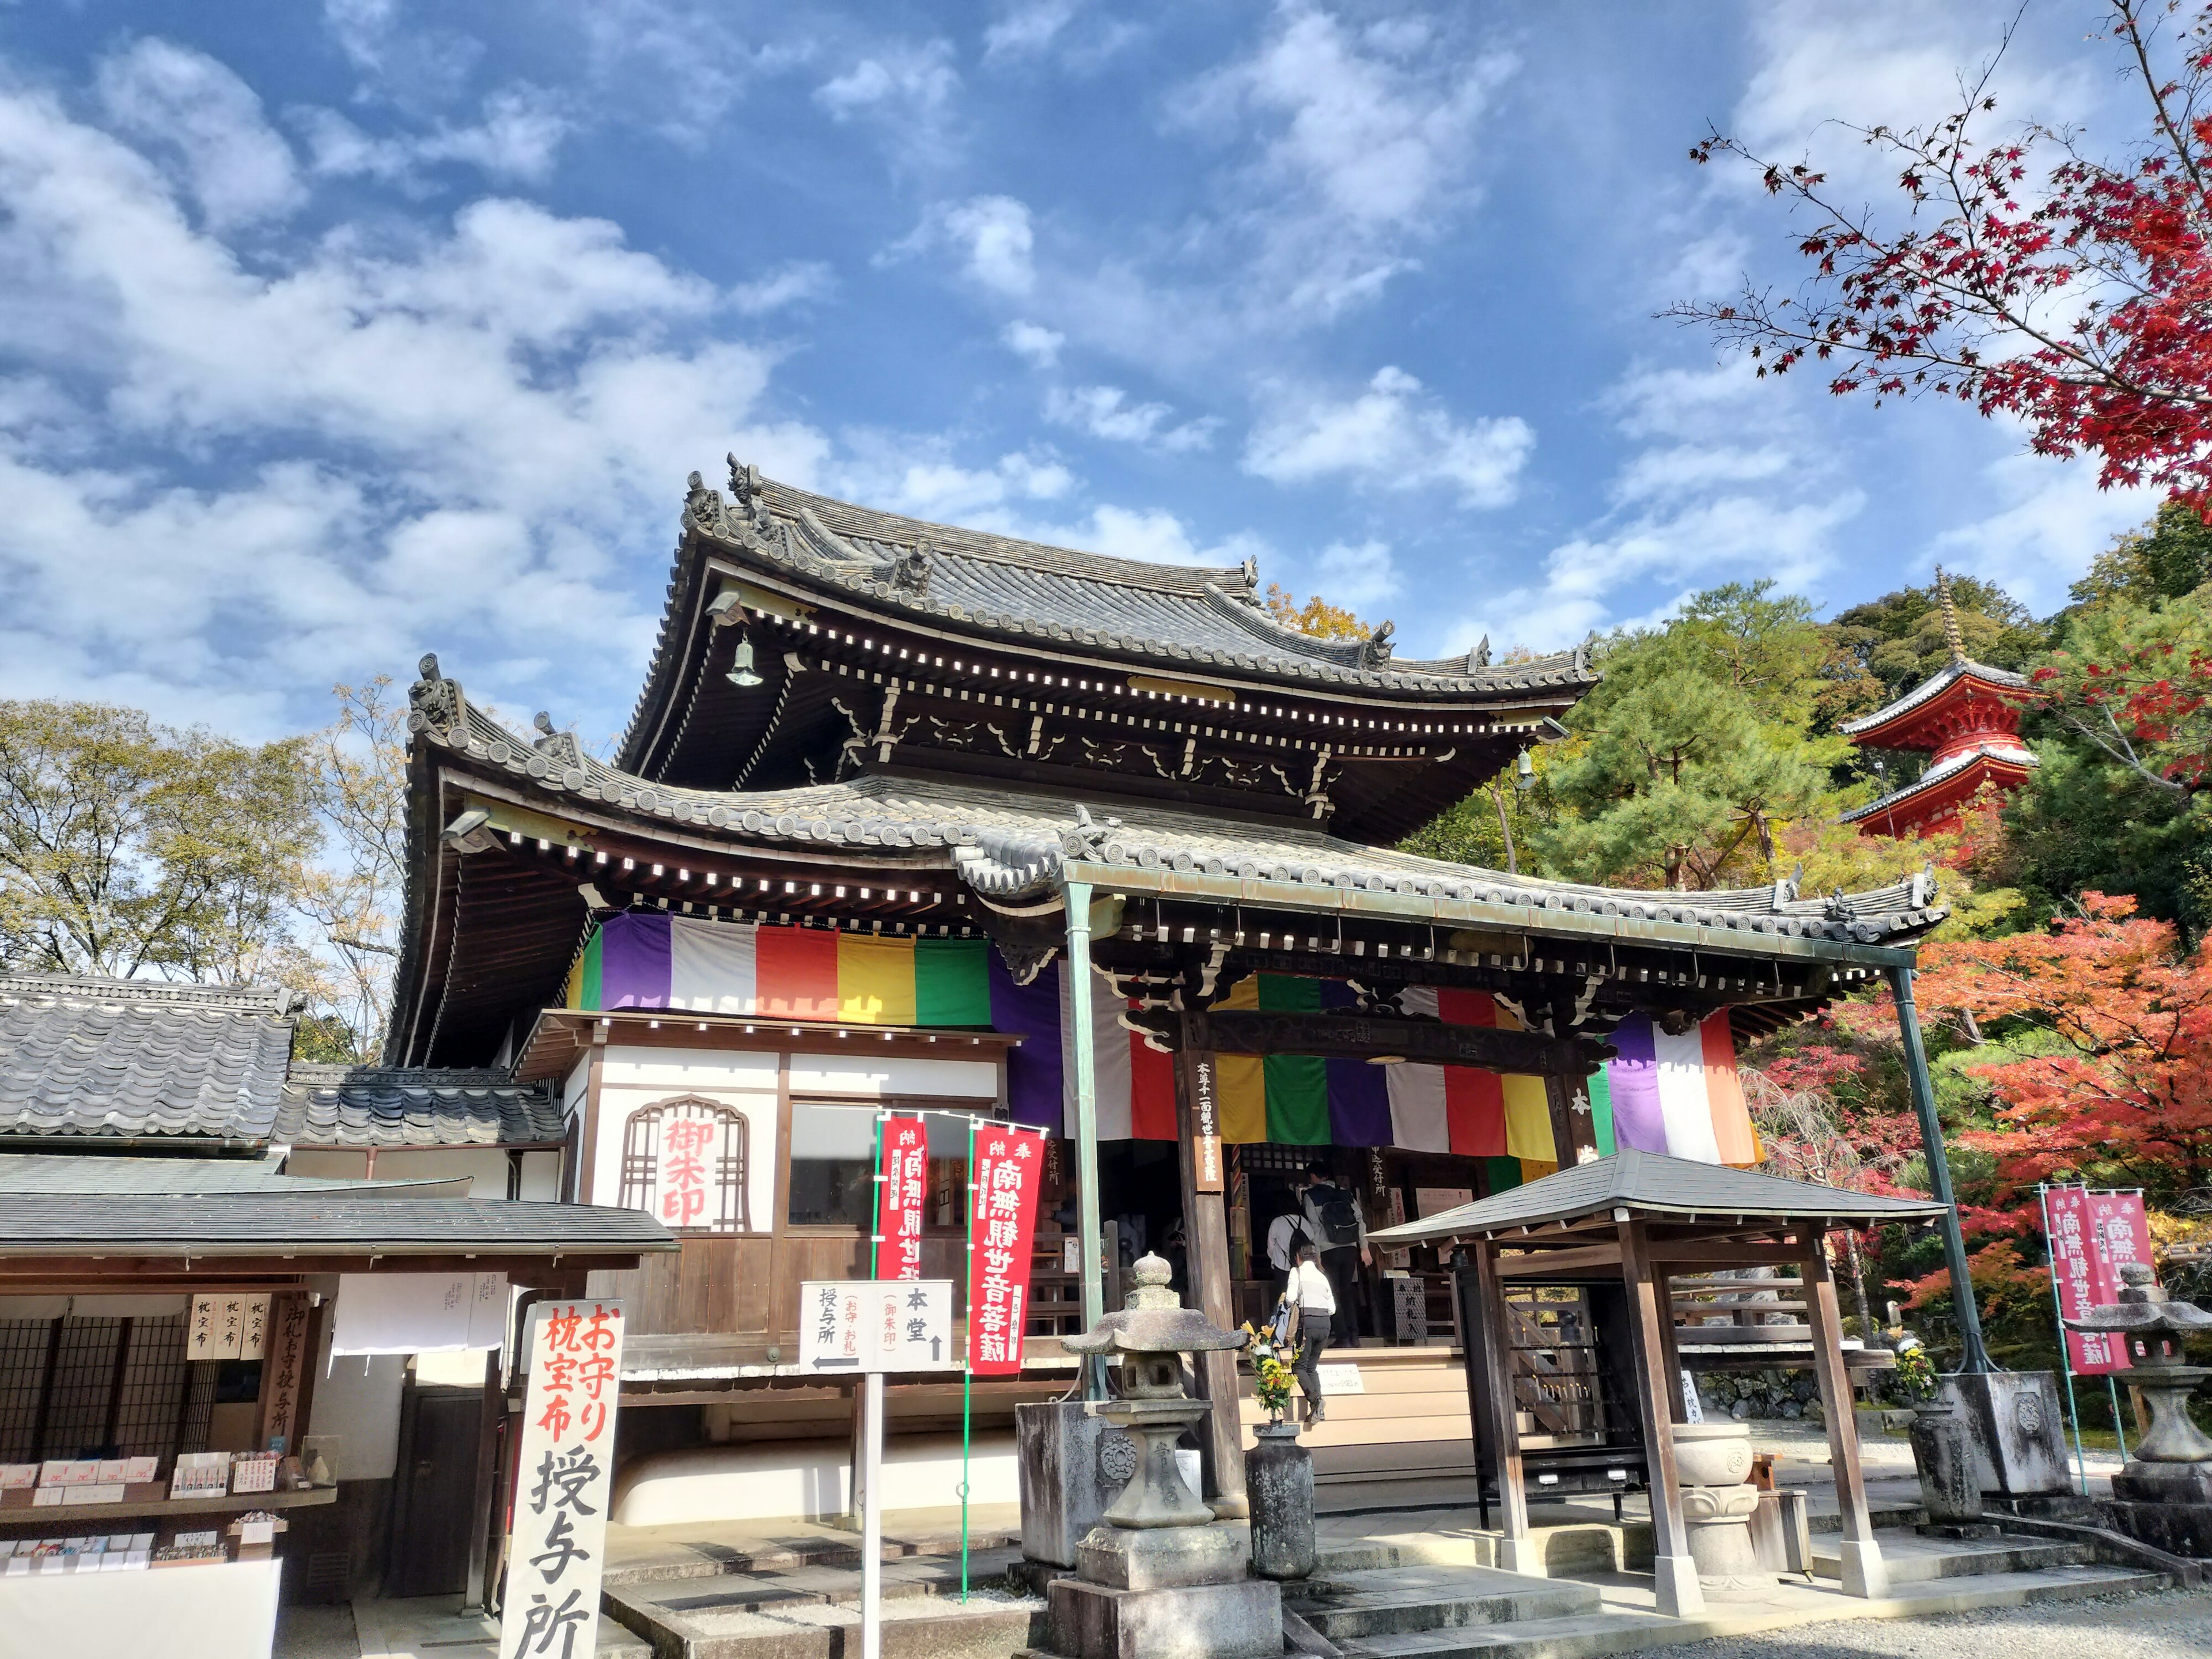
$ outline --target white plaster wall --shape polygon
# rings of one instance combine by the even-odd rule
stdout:
[[[792,1055],[791,1085],[794,1097],[809,1094],[866,1098],[915,1095],[965,1097],[981,1101],[995,1101],[998,1091],[998,1067],[994,1060],[969,1060],[869,1054],[864,1038],[854,1037],[850,1052]]]
[[[611,1045],[603,1053],[596,1144],[590,1150],[590,1202],[611,1206],[621,1192],[621,1160],[625,1129],[633,1111],[682,1095],[695,1095],[738,1111],[747,1121],[747,1210],[754,1232],[766,1232],[772,1227],[777,1158],[777,1059],[776,1054]]]

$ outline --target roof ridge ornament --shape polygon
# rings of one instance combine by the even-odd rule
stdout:
[[[935,549],[929,541],[918,542],[912,549],[898,552],[892,562],[891,579],[895,587],[917,592],[927,592]]]
[[[1952,665],[1963,665],[1967,661],[1949,574],[1939,564],[1936,568],[1938,605],[1942,618],[1943,634]]]
[[[1467,666],[1469,674],[1491,666],[1492,649],[1490,635],[1486,632],[1468,655]]]
[[[1395,633],[1395,623],[1385,618],[1362,643],[1358,665],[1364,669],[1377,669],[1389,663],[1395,650],[1392,636]]]
[[[580,767],[583,759],[580,744],[573,731],[561,731],[556,727],[548,711],[540,710],[533,717],[533,726],[543,735],[533,742],[533,747],[552,764],[564,769]]]
[[[442,677],[435,653],[427,652],[418,662],[418,678],[407,693],[410,708],[408,721],[410,731],[420,732],[434,728],[448,733],[463,725],[465,701],[459,682]]]

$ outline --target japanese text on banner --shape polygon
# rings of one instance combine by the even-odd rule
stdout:
[[[879,1279],[911,1280],[922,1278],[922,1237],[926,1196],[927,1148],[926,1124],[921,1117],[890,1116],[882,1123],[882,1177],[874,1277]]]
[[[712,1164],[724,1132],[721,1121],[672,1114],[664,1116],[659,1127],[654,1210],[657,1219],[671,1229],[713,1226],[718,1218],[709,1210],[709,1193],[716,1189]]]
[[[536,1310],[514,1503],[512,1565],[501,1631],[500,1659],[590,1659],[596,1648],[606,1518],[611,1498],[624,1315],[617,1304],[588,1300],[544,1304]]]
[[[2112,1219],[2108,1213],[2101,1221],[2093,1212],[2096,1201],[2119,1195],[2092,1194],[2083,1188],[2057,1187],[2047,1192],[2051,1264],[2063,1316],[2069,1320],[2085,1317],[2095,1306],[2113,1302],[2118,1284],[2110,1247],[2097,1237],[2097,1229]],[[2112,1334],[2067,1331],[2068,1363],[2077,1376],[2104,1376],[2131,1367],[2124,1340]]]
[[[1035,1215],[1045,1156],[1045,1132],[994,1125],[981,1128],[976,1139],[969,1305],[969,1362],[976,1375],[1011,1375],[1020,1370],[1030,1274]]]

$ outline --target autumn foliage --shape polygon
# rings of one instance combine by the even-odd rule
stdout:
[[[2039,1180],[2079,1176],[2101,1186],[2142,1186],[2156,1200],[2206,1182],[2212,1170],[2212,969],[2203,953],[2184,953],[2171,924],[2136,918],[2135,900],[2087,892],[2077,917],[2058,921],[2047,931],[1928,946],[1917,990],[1925,1018],[1966,1012],[1984,1030],[2021,1021],[2040,1036],[2040,1049],[1966,1069],[1996,1097],[1995,1127],[1962,1133],[1960,1142],[1995,1154],[2000,1194],[2022,1195]]]
[[[1749,286],[1730,302],[1678,305],[1669,314],[1709,325],[1721,340],[1748,350],[1762,374],[1784,373],[1810,359],[1828,367],[1831,391],[1890,396],[1929,390],[2027,423],[2038,453],[2100,456],[2104,485],[2155,485],[2203,510],[2212,501],[2212,7],[2203,8],[2178,40],[2161,37],[2169,7],[2154,0],[2112,0],[2107,36],[2142,95],[2142,136],[2110,160],[2087,155],[2077,134],[2030,122],[1984,138],[1998,118],[1989,89],[1996,59],[1967,88],[1958,108],[1919,127],[1849,129],[1895,166],[1901,211],[1890,221],[1858,204],[1813,164],[1765,161],[1727,136],[1711,133],[1691,152],[1698,162],[1730,155],[1759,167],[1765,190],[1801,211],[1797,251],[1813,263],[1813,275],[1794,296]]]

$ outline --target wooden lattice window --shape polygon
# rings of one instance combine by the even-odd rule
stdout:
[[[625,1124],[619,1205],[645,1210],[673,1231],[747,1231],[750,1227],[748,1202],[749,1125],[738,1109],[697,1097],[684,1096],[641,1107],[631,1114]]]

